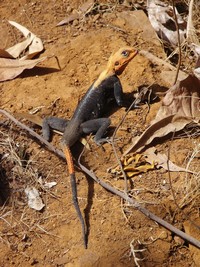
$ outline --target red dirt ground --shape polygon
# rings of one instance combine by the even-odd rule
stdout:
[[[134,248],[146,249],[136,255],[143,260],[139,262],[140,266],[199,266],[200,259],[197,250],[152,221],[88,178],[80,171],[76,171],[79,203],[89,228],[88,249],[83,248],[81,230],[71,199],[71,192],[65,163],[47,150],[14,124],[1,124],[1,157],[8,153],[6,160],[1,160],[1,174],[9,183],[2,194],[3,198],[10,196],[6,204],[1,206],[0,225],[1,248],[0,253],[0,266],[66,266],[136,266],[130,251],[130,243],[134,240]],[[23,0],[10,2],[6,0],[1,2],[0,10],[1,18],[1,29],[0,36],[2,48],[9,47],[22,39],[18,33],[6,20],[13,20],[25,26],[42,39],[45,47],[44,55],[49,56],[54,55],[58,57],[62,70],[59,71],[55,58],[44,61],[39,67],[25,71],[16,79],[0,83],[0,107],[10,112],[29,112],[38,107],[39,116],[53,115],[70,118],[79,100],[104,67],[111,53],[124,45],[131,45],[139,49],[145,49],[159,57],[165,58],[163,46],[155,35],[143,10],[136,11],[132,8],[111,2],[99,7],[98,12],[89,15],[66,26],[55,27],[62,19],[81,6],[82,1],[29,1]],[[168,172],[161,169],[132,177],[129,185],[133,198],[160,217],[198,239],[200,235],[198,230],[190,225],[189,218],[199,224],[199,199],[191,194],[193,186],[187,188],[187,179],[194,179],[184,173],[172,173],[171,177],[178,204],[184,200],[182,209],[184,213],[177,208],[171,191]],[[140,86],[155,84],[151,87],[159,91],[169,88],[169,84],[161,78],[162,67],[153,64],[139,54],[129,65],[121,77],[121,82],[128,99]],[[154,117],[160,105],[160,101],[151,105],[149,113],[147,104],[129,112],[124,123],[117,133],[117,144],[119,155],[127,148],[133,135],[138,135],[143,132]],[[107,169],[117,164],[111,144],[105,144],[104,149],[95,145],[90,138],[89,143],[92,150],[86,150],[81,161],[99,176],[115,187],[123,190],[124,181],[111,176]],[[156,148],[164,154],[170,146],[170,159],[178,165],[185,168],[200,139],[191,137],[182,139],[168,140]],[[41,213],[29,208],[23,191],[28,184],[37,187],[46,206]],[[20,150],[25,150],[29,163],[27,167],[20,166],[11,156],[10,146],[19,155]],[[116,127],[127,110],[120,108],[111,114],[112,126]],[[46,191],[38,182],[39,177],[48,182],[56,181],[58,185]],[[192,167],[199,171],[197,158],[191,161]],[[60,138],[56,134],[52,141],[58,148]],[[72,152],[78,157],[78,144]],[[23,122],[33,127],[32,123]],[[112,135],[112,128],[107,134]],[[189,190],[187,197],[185,189]],[[139,1],[133,1],[139,5]]]

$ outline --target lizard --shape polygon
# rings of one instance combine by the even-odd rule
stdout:
[[[74,206],[81,224],[84,243],[84,247],[87,248],[86,226],[78,203],[76,180],[73,160],[70,147],[78,141],[83,134],[95,133],[94,141],[99,145],[107,141],[107,138],[102,138],[106,130],[109,126],[111,122],[110,118],[103,118],[102,115],[107,104],[107,100],[110,98],[114,98],[118,106],[124,106],[122,85],[118,76],[122,74],[129,62],[137,55],[138,51],[131,47],[127,46],[121,48],[115,53],[110,56],[106,67],[92,84],[87,91],[77,106],[70,120],[67,120],[62,118],[48,117],[43,120],[42,125],[43,136],[46,140],[50,140],[51,131],[52,129],[63,132],[61,143],[62,149],[65,155],[68,167],[72,192],[72,197]]]

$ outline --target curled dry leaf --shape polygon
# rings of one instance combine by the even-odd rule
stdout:
[[[124,154],[130,153],[131,152],[140,151],[148,145],[156,138],[160,138],[166,136],[167,134],[179,131],[192,122],[199,123],[200,119],[200,80],[194,76],[189,75],[185,80],[179,81],[172,87],[168,90],[163,100],[160,108],[157,113],[156,118],[152,121],[150,125],[141,136],[137,137],[133,140],[133,143]]]
[[[12,60],[13,56],[6,51],[7,50],[1,49],[0,50],[0,58],[11,58]]]
[[[148,172],[149,170],[153,170],[157,167],[156,166],[153,159],[153,161],[148,161],[146,156],[142,154],[138,154],[134,153],[135,154],[131,154],[127,155],[121,159],[121,161],[124,172],[126,172],[127,177],[131,178],[132,177],[139,174]],[[118,166],[115,168],[110,169],[110,173],[116,175],[120,176],[118,177],[123,177],[122,173],[121,172],[121,168]]]
[[[161,168],[174,172],[185,172],[194,173],[194,172],[184,168],[178,166],[168,159],[168,157],[164,154],[157,152],[155,147],[151,147],[147,149],[142,153],[131,153],[127,155],[124,156],[121,160],[122,165],[124,172],[126,172],[127,177],[131,178],[132,177],[136,175],[138,175],[142,173],[146,173],[148,171],[157,169]],[[121,170],[121,169],[118,165],[116,168],[113,168],[109,170],[111,174],[118,175],[116,176],[123,177]]]
[[[26,59],[30,59],[32,58],[39,53],[44,49],[43,44],[40,38],[38,37],[33,33],[29,30],[23,26],[13,21],[9,21],[9,23],[15,27],[23,34],[26,39],[26,40],[20,43],[15,45],[12,47],[5,50],[15,58],[19,57],[22,52],[28,47],[28,53],[20,59],[22,59],[22,60]]]
[[[148,16],[151,23],[156,32],[161,39],[169,43],[173,46],[176,46],[178,43],[178,39],[176,25],[175,21],[173,17],[173,10],[172,6],[161,1],[155,0],[148,0],[147,2],[147,6]],[[180,41],[181,43],[185,40],[186,30],[187,23],[183,20],[181,16],[178,12],[179,11],[175,10],[176,12],[178,23],[179,29]]]
[[[18,58],[22,52],[26,50],[26,48],[30,45],[32,41],[31,36],[31,35],[30,33],[27,37],[27,39],[22,42],[18,43],[15,45],[7,49],[6,48],[6,52],[7,52],[11,55],[12,55],[13,58]]]
[[[36,54],[40,53],[43,49],[43,45],[41,39],[39,38],[25,27],[13,21],[9,21],[9,23],[15,27],[23,34],[26,39],[23,41],[5,50],[1,49],[0,50],[0,81],[4,81],[13,79],[14,78],[20,74],[26,69],[30,69],[34,67],[39,63],[45,60],[48,57],[39,58],[41,59],[30,60],[28,59],[32,59]],[[28,53],[24,56],[22,58],[21,54],[24,54],[25,50],[27,50],[28,48]]]
[[[42,57],[42,58],[31,60],[23,60],[4,58],[0,58],[0,81],[3,81],[10,80],[21,74],[25,69],[30,69],[34,67],[41,62],[47,59],[47,57]]]

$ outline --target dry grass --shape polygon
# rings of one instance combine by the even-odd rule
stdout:
[[[187,169],[193,170],[195,172],[193,175],[186,173],[184,182],[183,182],[181,191],[183,192],[183,198],[180,203],[180,207],[182,208],[189,205],[191,210],[194,207],[198,208],[200,203],[198,203],[200,198],[200,169],[199,165],[200,151],[200,143],[197,143],[190,155],[187,161]]]
[[[0,182],[1,186],[0,195],[1,204],[0,213],[0,239],[10,247],[16,244],[19,237],[22,242],[29,235],[35,235],[39,237],[43,234],[53,235],[43,226],[50,218],[59,216],[59,214],[52,215],[48,213],[36,213],[28,207],[27,198],[24,191],[27,186],[33,186],[39,190],[42,194],[42,196],[47,204],[49,194],[51,194],[49,190],[42,185],[46,180],[47,182],[48,177],[42,177],[43,182],[41,184],[41,176],[36,165],[39,164],[36,159],[37,155],[33,156],[28,153],[28,142],[21,136],[11,131],[7,133],[4,131],[0,131],[0,153],[1,157],[0,166]]]
[[[39,237],[41,233],[51,235],[43,226],[44,221],[48,221],[52,217],[51,215],[47,216],[43,214],[33,217],[33,213],[29,209],[27,205],[27,200],[23,190],[28,186],[33,186],[42,191],[44,196],[48,193],[39,182],[40,174],[37,167],[38,162],[37,159],[37,155],[31,155],[28,150],[29,146],[28,140],[19,135],[14,133],[11,128],[8,132],[7,129],[0,132],[0,204],[2,204],[0,211],[0,239],[8,245],[11,246],[11,242],[16,243],[16,231],[21,240],[26,239],[27,233],[33,233]],[[195,209],[198,210],[200,203],[199,204],[200,194],[200,171],[199,166],[200,148],[200,144],[196,143],[195,147],[187,154],[189,155],[186,159],[188,169],[191,169],[197,173],[192,175],[186,173],[185,177],[182,181],[181,185],[175,191],[176,195],[179,197],[178,201],[180,208],[188,207],[191,211]],[[188,69],[188,59],[192,59],[190,47],[186,47],[183,52],[183,60],[182,64],[184,69]],[[195,29],[199,29],[200,25],[199,19],[200,15],[200,10],[199,6],[195,5],[194,10],[193,24]],[[132,243],[130,243],[131,249],[133,255],[136,260],[135,262],[137,266],[137,258],[134,253],[139,251],[135,250]],[[200,40],[200,31],[196,30],[196,34]],[[145,203],[151,204],[147,199],[142,201]],[[157,197],[157,192],[150,191]],[[44,178],[48,180],[48,175]],[[148,190],[144,188],[140,190]],[[55,216],[59,216],[57,213]]]

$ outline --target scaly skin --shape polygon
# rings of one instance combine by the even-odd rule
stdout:
[[[76,183],[72,155],[71,157],[70,147],[81,137],[82,133],[87,133],[96,131],[95,140],[98,144],[101,143],[101,138],[110,123],[110,120],[106,118],[101,118],[101,116],[107,103],[108,96],[114,94],[117,103],[120,107],[123,104],[122,95],[123,94],[121,84],[119,78],[116,76],[122,74],[122,73],[130,61],[134,58],[137,53],[138,52],[131,47],[125,47],[118,50],[115,54],[111,56],[108,62],[107,67],[99,76],[97,80],[90,87],[83,98],[78,105],[71,119],[65,128],[62,140],[62,147],[65,154],[70,176],[70,179],[72,188],[73,202],[82,226],[82,231],[84,243],[85,248],[87,248],[87,243],[86,228],[83,217],[78,204]]]
[[[130,61],[136,56],[137,52],[133,47],[123,47],[110,56],[106,69],[102,72],[94,83],[90,87],[76,108],[70,122],[64,119],[52,117],[46,118],[42,121],[43,135],[46,140],[50,140],[51,128],[60,132],[64,132],[61,142],[63,151],[65,155],[68,166],[72,191],[73,203],[80,221],[81,222],[84,247],[87,248],[87,241],[86,228],[84,220],[80,210],[77,198],[77,193],[76,180],[73,161],[70,148],[73,144],[79,140],[83,133],[87,134],[93,132],[97,132],[94,139],[97,144],[100,144],[106,140],[101,138],[110,124],[110,119],[101,117],[107,104],[108,99],[114,98],[119,106],[123,106],[123,93],[121,84],[118,75],[122,74],[122,73]],[[19,114],[20,117],[23,117],[37,124],[41,125],[41,121],[38,117]]]

